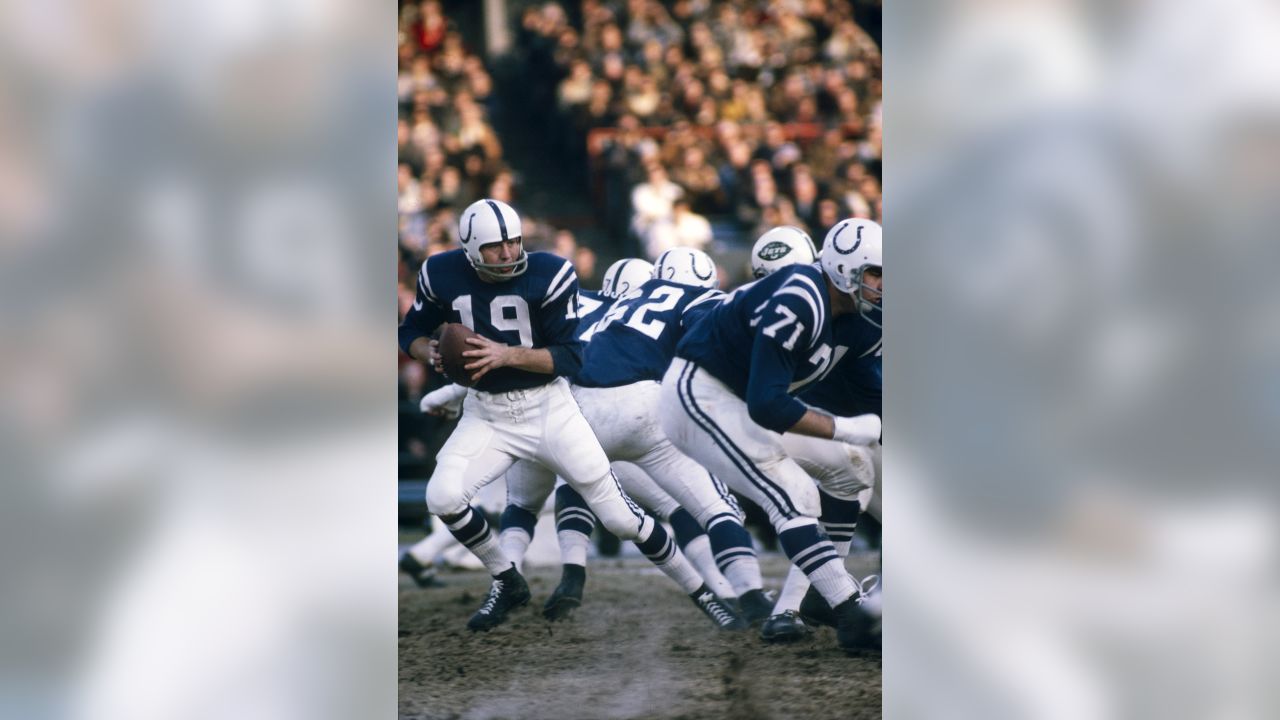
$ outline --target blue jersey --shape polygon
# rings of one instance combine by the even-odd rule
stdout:
[[[832,314],[824,274],[819,265],[790,265],[740,288],[713,309],[687,333],[677,347],[676,355],[693,362],[722,382],[747,403],[752,421],[771,430],[784,433],[804,415],[808,406],[791,395],[822,378],[831,369],[834,358]]]
[[[577,312],[579,319],[579,338],[584,344],[590,340],[595,323],[604,316],[617,300],[617,298],[607,296],[595,291],[580,290],[578,294],[577,301]]]
[[[549,349],[554,363],[554,376],[510,367],[498,368],[489,372],[475,385],[475,389],[486,392],[504,392],[543,385],[560,375],[572,377],[581,368],[582,346],[578,339],[577,298],[577,277],[570,262],[552,254],[541,252],[528,253],[528,269],[523,273],[507,281],[492,283],[481,280],[467,259],[463,249],[432,255],[423,265],[419,274],[416,301],[399,328],[399,344],[407,353],[413,340],[431,335],[444,322],[459,322],[486,338],[507,345]]]
[[[717,290],[678,284],[667,280],[650,279],[637,289],[622,296],[600,320],[583,335],[591,339],[584,353],[583,367],[573,382],[584,387],[616,387],[646,380],[660,381],[675,354],[676,345],[686,329],[706,310],[710,309],[723,294]]]
[[[852,416],[870,413],[882,415],[882,331],[856,315],[838,317],[833,332],[833,368],[825,378],[807,388],[800,397],[804,401],[813,406],[839,416]],[[878,309],[873,316],[879,322]]]

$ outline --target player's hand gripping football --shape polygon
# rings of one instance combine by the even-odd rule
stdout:
[[[466,342],[475,348],[464,352],[463,356],[471,361],[464,366],[467,371],[472,371],[471,379],[473,383],[477,382],[491,370],[513,364],[516,355],[522,348],[501,344],[480,336],[469,337]]]
[[[441,355],[439,351],[439,340],[432,339],[428,341],[426,354],[428,362],[435,372],[444,375],[444,368]]]

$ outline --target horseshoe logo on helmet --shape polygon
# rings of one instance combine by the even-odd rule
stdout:
[[[473,212],[468,219],[467,230],[466,235],[461,238],[461,242],[464,244],[468,243],[471,238],[472,234],[472,224],[476,215],[477,214]]]
[[[701,280],[709,280],[712,276],[713,271],[714,273],[714,268],[710,268],[706,274],[699,273],[696,266],[698,257],[696,254],[690,254],[691,267],[693,274]]]
[[[841,227],[832,238],[832,245],[835,250],[841,254],[850,254],[856,251],[860,245],[862,240],[861,235],[864,226],[858,224],[857,228],[856,239],[852,246],[846,249],[840,246],[839,242],[839,238],[844,231],[853,225],[852,222]]]

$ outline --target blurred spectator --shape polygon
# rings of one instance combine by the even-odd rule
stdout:
[[[654,229],[672,223],[675,201],[683,195],[683,190],[668,179],[665,169],[658,162],[652,162],[647,167],[647,180],[635,186],[632,195],[632,205],[634,209],[633,230],[643,243],[650,258],[656,258],[655,241],[651,234]]]

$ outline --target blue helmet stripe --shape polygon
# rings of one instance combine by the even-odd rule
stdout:
[[[496,215],[499,227],[501,237],[504,242],[509,240],[507,228],[504,218],[500,210],[494,201],[486,199],[485,201],[490,207]]]

